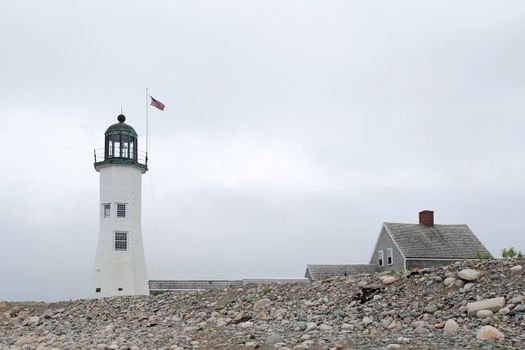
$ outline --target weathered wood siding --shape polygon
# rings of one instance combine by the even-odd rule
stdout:
[[[407,270],[409,270],[423,268],[437,267],[447,265],[453,263],[457,261],[463,261],[461,260],[421,260],[417,259],[419,260],[407,260]]]
[[[396,270],[394,271],[404,272],[405,270],[404,259],[401,253],[395,245],[392,239],[383,226],[378,241],[373,253],[371,264],[376,264],[378,272],[385,271]],[[387,261],[387,249],[392,247],[393,251],[393,264],[388,266]],[[384,266],[380,267],[378,265],[378,253],[381,249],[384,251]]]

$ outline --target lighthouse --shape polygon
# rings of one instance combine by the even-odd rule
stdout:
[[[126,117],[121,114],[117,117],[118,123],[112,125],[105,131],[105,149],[95,150],[95,161],[94,166],[100,177],[99,226],[99,233],[91,285],[90,296],[94,298],[124,295],[145,295],[149,293],[142,237],[141,220],[141,202],[142,176],[147,170],[147,154],[139,153],[138,148],[138,136],[134,128],[125,123]]]

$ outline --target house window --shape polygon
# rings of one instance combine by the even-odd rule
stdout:
[[[384,251],[382,250],[381,249],[378,253],[378,266],[380,267],[384,266]]]
[[[106,218],[110,217],[110,205],[109,203],[105,203],[104,205],[103,203],[103,217]]]
[[[121,218],[125,218],[126,216],[126,204],[122,203],[117,203],[117,217]]]
[[[101,292],[101,288],[96,288],[96,293],[100,293]]]
[[[115,251],[125,251],[128,249],[127,240],[127,232],[115,232],[115,238],[114,243]]]
[[[388,265],[392,265],[393,263],[393,250],[392,248],[388,248],[387,251],[387,263]]]

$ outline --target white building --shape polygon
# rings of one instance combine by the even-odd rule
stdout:
[[[100,173],[100,223],[99,234],[90,292],[90,296],[95,298],[122,295],[147,295],[149,292],[143,246],[141,224],[141,177],[147,170],[147,156],[139,158],[138,145],[138,136],[135,130],[129,125],[125,123],[125,116],[121,114],[117,117],[119,122],[110,126],[105,133],[105,145],[103,153],[95,151],[95,170]]]

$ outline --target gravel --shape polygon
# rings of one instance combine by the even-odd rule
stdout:
[[[0,302],[0,349],[152,349],[321,349],[326,350],[363,348],[368,349],[522,349],[525,342],[525,271],[514,268],[525,264],[525,259],[502,260],[468,260],[445,267],[415,271],[406,274],[380,273],[342,277],[301,284],[272,284],[217,290],[172,292],[154,296],[120,297],[52,303],[24,302]]]

